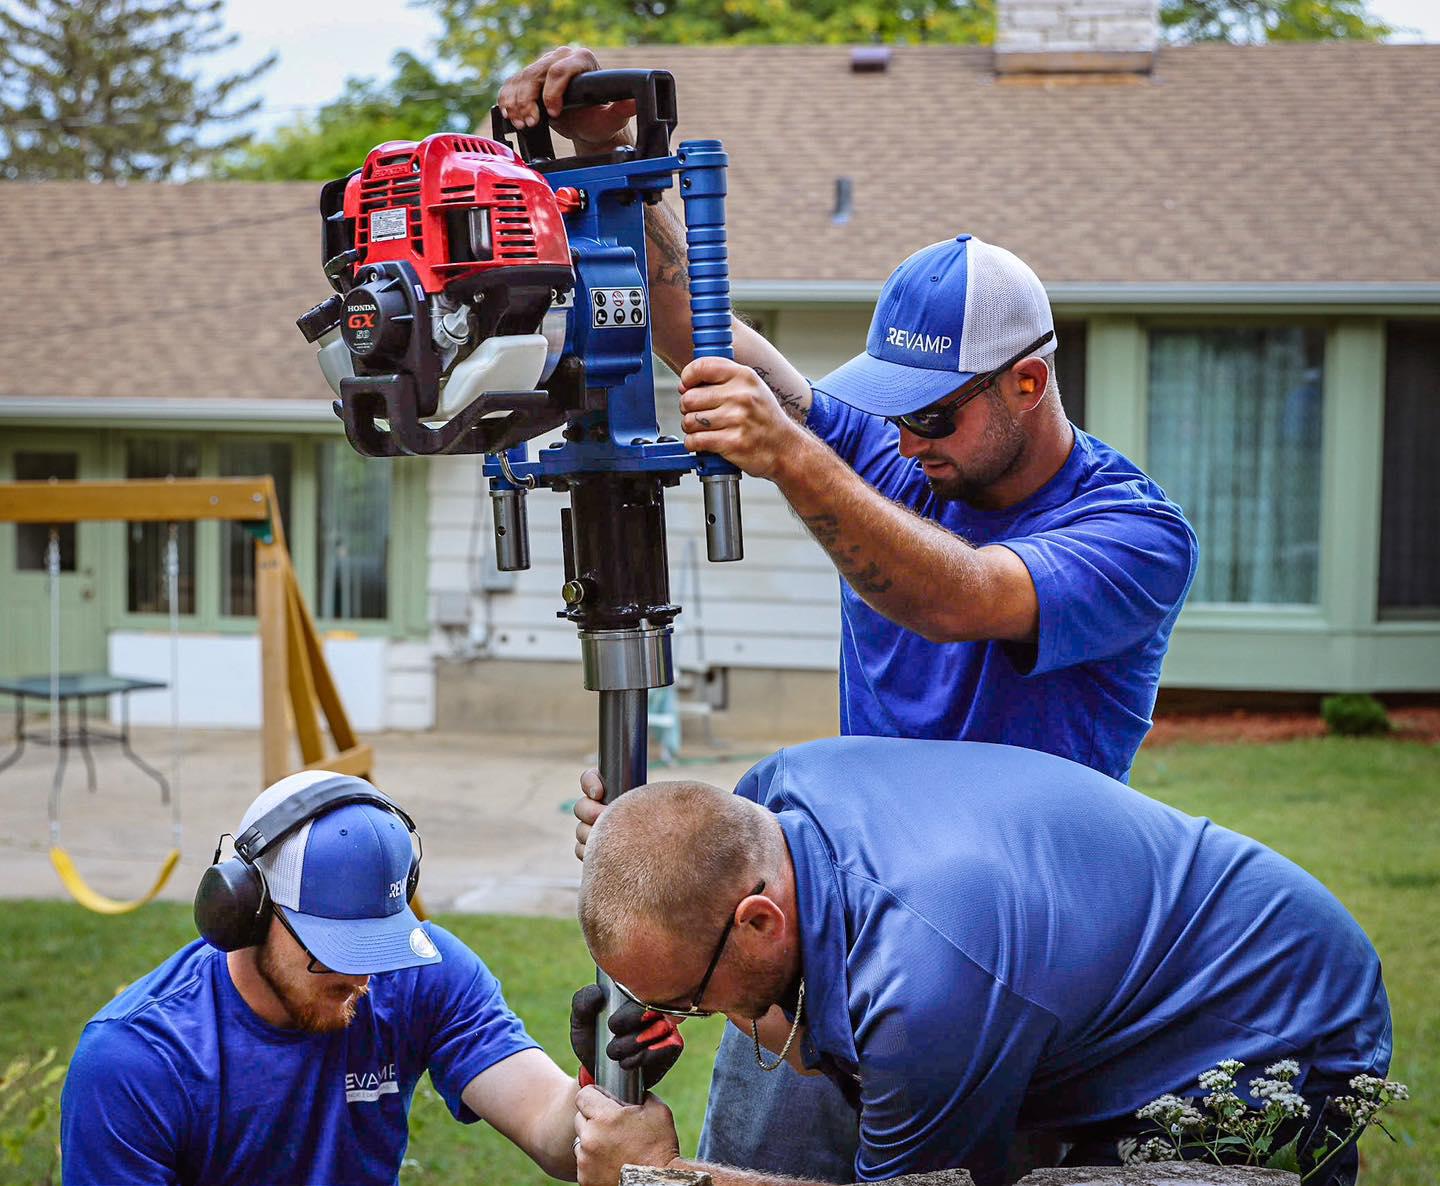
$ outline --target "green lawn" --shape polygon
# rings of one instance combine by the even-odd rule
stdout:
[[[1399,1144],[1372,1133],[1363,1144],[1369,1186],[1426,1186],[1440,1180],[1440,1003],[1440,749],[1405,742],[1328,739],[1251,747],[1179,746],[1140,754],[1132,780],[1139,789],[1261,839],[1309,869],[1335,891],[1364,925],[1383,957],[1395,1019],[1396,1050],[1392,1076],[1410,1084],[1414,1098],[1390,1124]],[[116,990],[150,968],[193,935],[188,908],[163,904],[120,919],[99,918],[65,903],[8,903],[0,923],[0,949],[8,954],[0,984],[0,1063],[53,1046],[68,1054],[85,1019]],[[545,1047],[569,1068],[566,1011],[571,991],[592,972],[573,922],[449,915],[439,920],[479,951],[504,983],[507,997]],[[548,1180],[484,1125],[455,1125],[426,1084],[412,1116],[412,1164],[403,1174],[406,1184],[491,1182],[514,1186]],[[695,1146],[719,1022],[687,1024],[688,1053],[661,1091],[677,1113],[683,1144]],[[47,1151],[35,1141],[19,1169],[0,1159],[0,1183],[40,1181]]]

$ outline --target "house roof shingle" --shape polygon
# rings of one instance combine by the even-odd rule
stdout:
[[[1049,283],[1339,284],[1440,282],[1440,46],[1325,44],[1164,47],[1149,78],[1082,80],[997,79],[989,50],[970,47],[896,47],[886,73],[851,73],[848,47],[643,48],[600,52],[604,66],[663,66],[676,74],[681,125],[677,136],[719,137],[730,154],[729,218],[733,276],[742,281],[879,281],[914,248],[964,230],[1013,248]],[[7,329],[0,396],[324,397],[326,388],[293,319],[329,291],[320,273],[315,184],[194,183],[182,185],[46,183],[0,185],[11,282],[0,288],[0,321]],[[853,180],[854,208],[848,223],[831,221],[837,177]]]

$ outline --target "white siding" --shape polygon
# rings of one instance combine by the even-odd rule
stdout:
[[[746,478],[741,483],[745,560],[731,564],[710,564],[706,557],[699,481],[689,476],[665,494],[672,599],[684,607],[676,622],[676,658],[685,667],[721,666],[833,670],[838,652],[838,584],[833,568],[770,483]],[[573,660],[579,655],[574,626],[556,616],[564,577],[559,514],[566,497],[542,490],[528,497],[532,568],[516,574],[494,573],[493,538],[487,487],[478,458],[439,458],[430,464],[428,566],[432,622],[466,606],[469,624],[433,627],[433,654],[461,657],[489,656],[511,659]],[[863,349],[870,316],[868,307],[776,310],[766,319],[779,346],[806,375],[817,377]],[[673,376],[657,364],[661,431],[679,433]]]
[[[710,564],[705,558],[702,503],[698,481],[690,477],[665,493],[672,598],[684,608],[676,623],[676,659],[684,666],[734,666],[826,669],[834,666],[838,644],[837,585],[833,569],[769,483],[746,479],[741,484],[746,560],[732,564]],[[511,591],[485,590],[485,574],[493,548],[488,500],[476,460],[444,458],[431,469],[429,576],[433,617],[443,598],[450,609],[457,594],[469,605],[470,627],[435,627],[436,654],[489,654],[500,658],[574,659],[578,653],[574,625],[556,617],[564,575],[559,516],[565,497],[543,490],[528,497],[532,567],[515,575]]]
[[[435,721],[433,661],[429,646],[375,637],[321,639],[325,654],[353,728],[363,734],[388,729],[429,729]],[[179,724],[188,727],[258,729],[261,723],[260,651],[257,635],[214,635],[186,633],[179,636],[178,681]],[[109,670],[118,674],[171,682],[170,637],[163,631],[112,630],[108,638]],[[168,726],[171,720],[171,690],[133,693],[130,704],[131,722],[138,725]],[[111,718],[118,723],[119,697],[112,698]]]

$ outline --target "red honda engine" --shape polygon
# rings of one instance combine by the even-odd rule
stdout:
[[[531,391],[556,367],[565,340],[567,299],[575,281],[560,201],[545,179],[504,143],[472,135],[439,132],[418,142],[391,141],[372,149],[361,168],[322,187],[322,249],[325,271],[338,295],[307,313],[298,323],[308,339],[319,345],[321,369],[338,395],[344,378],[377,379],[405,374],[413,381],[415,409],[421,417],[447,417],[485,391]]]
[[[427,293],[439,293],[458,280],[496,269],[541,264],[570,268],[569,244],[557,198],[545,180],[503,143],[475,136],[439,132],[417,142],[392,140],[371,150],[362,168],[345,181],[342,217],[350,225],[351,247],[359,253],[358,264],[404,259],[414,266]]]

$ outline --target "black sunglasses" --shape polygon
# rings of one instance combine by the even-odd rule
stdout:
[[[735,922],[735,915],[733,910],[724,927],[701,982],[691,997],[689,1007],[679,1008],[662,1006],[643,1001],[618,981],[612,981],[621,994],[633,1003],[653,1012],[673,1017],[711,1017],[715,1011],[698,1008],[700,1002],[717,967]],[[745,897],[753,896],[762,892],[766,883],[762,879]]]
[[[282,910],[272,908],[273,914],[308,958],[307,973],[319,975],[334,974],[332,970],[318,960],[305,944],[287,918]]]
[[[941,439],[955,432],[955,419],[960,409],[990,388],[996,379],[1055,337],[1053,330],[1048,332],[998,367],[975,376],[962,387],[939,401],[909,414],[885,417],[889,422],[905,428],[915,435],[925,439]]]

